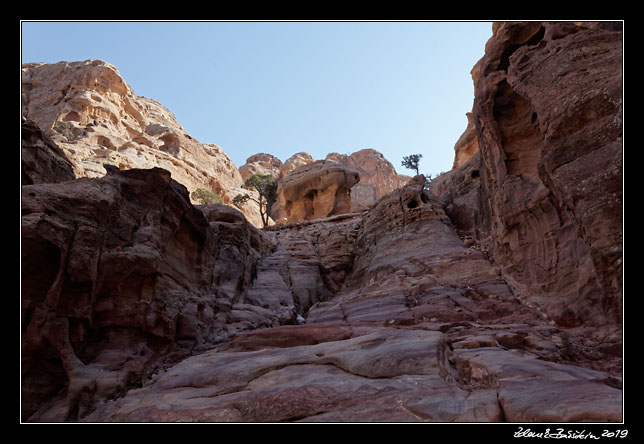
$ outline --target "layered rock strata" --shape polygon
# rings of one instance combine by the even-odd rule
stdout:
[[[114,401],[101,403],[82,421],[154,421],[265,422],[298,421],[313,422],[520,421],[621,421],[621,380],[610,373],[572,364],[580,346],[562,340],[562,331],[546,322],[537,310],[521,304],[480,251],[464,246],[435,197],[423,190],[424,178],[419,179],[386,197],[364,217],[356,215],[343,219],[316,221],[270,230],[301,239],[324,231],[339,221],[339,234],[351,225],[354,239],[351,261],[339,260],[344,277],[340,276],[334,298],[316,303],[304,314],[307,322],[245,332],[201,354],[189,357]],[[299,259],[323,257],[299,247]],[[314,279],[303,285],[317,293],[320,286]],[[273,292],[262,285],[262,291],[270,303]],[[334,263],[346,253],[332,255]]]
[[[621,149],[621,96],[617,96],[620,31],[610,24],[496,23],[484,57],[471,72],[477,86],[473,114],[479,151],[451,172],[433,181],[429,192],[421,175],[386,195],[365,212],[352,212],[348,192],[360,176],[337,162],[307,162],[289,174],[298,193],[311,185],[298,171],[333,171],[336,186],[330,211],[303,213],[296,222],[259,231],[238,211],[225,205],[193,206],[187,189],[162,168],[124,170],[106,164],[104,177],[71,179],[75,166],[57,151],[59,137],[48,138],[26,122],[22,149],[28,160],[22,176],[22,416],[24,421],[145,422],[554,422],[622,422],[622,334],[618,307],[621,303],[621,231],[617,231]]]
[[[558,325],[569,327],[618,324],[622,318],[622,32],[618,23],[496,23],[484,56],[471,72],[476,86],[473,113],[479,153],[434,182],[432,189],[440,195],[448,213],[463,235],[476,239],[490,254],[518,295],[542,308]]]
[[[21,185],[27,185],[37,183],[54,183],[76,179],[75,170],[79,168],[70,160],[55,142],[45,135],[39,127],[33,122],[23,118],[21,126]]]
[[[197,208],[191,205],[186,188],[170,178],[170,173],[161,169],[119,171],[108,166],[108,175],[99,179],[80,179],[52,184],[43,183],[22,186],[22,382],[24,419],[47,421],[73,420],[85,414],[99,401],[117,396],[144,379],[159,365],[159,358],[167,355],[184,339],[193,344],[215,342],[233,332],[271,323],[275,314],[250,303],[238,304],[251,286],[255,266],[262,254],[270,251],[270,242],[237,211],[223,204]]]
[[[239,171],[221,148],[213,144],[201,143],[187,133],[172,113],[156,101],[135,94],[113,65],[99,60],[81,62],[33,63],[22,65],[22,116],[34,122],[76,165],[75,177],[100,177],[106,174],[104,163],[123,169],[159,167],[171,172],[174,179],[186,186],[189,192],[202,188],[218,194],[229,204],[236,195],[242,192],[243,181]],[[258,208],[249,205],[241,210],[255,226],[262,226]]]

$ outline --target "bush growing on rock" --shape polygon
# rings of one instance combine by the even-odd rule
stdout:
[[[204,205],[219,203],[224,203],[223,198],[218,194],[205,189],[199,188],[191,193],[191,198],[196,201]]]

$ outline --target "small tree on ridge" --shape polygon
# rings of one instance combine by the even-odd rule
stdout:
[[[423,157],[422,154],[413,154],[408,156],[404,156],[402,162],[401,161],[402,166],[406,168],[415,170],[416,171],[416,175],[419,175],[419,163],[421,158]]]

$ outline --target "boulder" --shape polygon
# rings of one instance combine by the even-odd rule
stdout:
[[[285,223],[322,218],[345,213],[350,213],[352,209],[351,205],[350,190],[360,180],[359,173],[355,170],[343,167],[336,162],[323,160],[304,165],[293,170],[283,179],[278,183],[278,197],[271,214],[274,220],[279,223]]]

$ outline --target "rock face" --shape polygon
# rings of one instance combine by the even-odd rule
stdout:
[[[479,150],[476,129],[474,121],[474,117],[472,113],[467,113],[466,115],[468,122],[467,128],[456,143],[454,147],[455,153],[454,163],[452,168],[455,169],[465,165]]]
[[[54,184],[23,185],[22,206],[23,417],[44,421],[74,420],[86,413],[97,401],[115,396],[153,372],[159,357],[168,354],[178,341],[187,340],[193,343],[212,342],[225,335],[227,326],[239,311],[252,311],[252,307],[236,307],[237,301],[249,290],[254,266],[263,252],[270,248],[263,233],[251,226],[240,212],[224,205],[204,206],[203,212],[191,205],[186,188],[171,179],[167,171],[158,168],[147,170],[134,169],[111,173],[100,179],[81,179]],[[248,315],[261,318],[261,312]],[[43,408],[42,401],[48,397],[49,401]],[[65,386],[66,394],[58,393]]]
[[[339,266],[333,298],[312,304],[304,323],[244,332],[204,353],[189,357],[113,402],[101,404],[82,421],[149,421],[272,422],[289,421],[322,422],[511,421],[530,422],[621,421],[621,394],[619,379],[604,371],[572,365],[581,348],[561,339],[564,332],[546,322],[539,312],[521,303],[479,250],[463,246],[437,199],[423,190],[423,176],[385,197],[365,217],[354,216],[273,228],[272,233],[289,236],[288,245],[298,238],[304,247],[284,256],[300,260],[329,257]],[[304,244],[324,246],[323,236],[336,223],[337,240],[353,231],[351,260],[341,260],[343,248],[330,255],[314,253]],[[256,296],[263,294],[271,306],[275,285],[265,278]],[[306,277],[298,284],[319,295],[320,282]],[[288,276],[313,276],[314,267],[302,272],[296,262]],[[273,263],[268,270],[258,271],[257,282],[261,274],[281,268]]]
[[[410,180],[409,176],[401,175],[397,174],[392,164],[379,152],[373,149],[362,149],[348,156],[336,153],[331,153],[327,155],[326,160],[332,160],[346,167],[354,169],[358,171],[360,176],[360,182],[354,185],[351,190],[351,203],[354,211],[360,211],[368,208],[374,205],[380,198],[394,190],[401,187]]]
[[[622,101],[622,36],[620,26],[610,23],[588,24],[528,22],[495,24],[493,36],[486,46],[486,54],[472,71],[475,83],[474,120],[480,153],[435,182],[431,188],[440,195],[452,220],[463,233],[474,237],[487,248],[518,295],[539,306],[559,325],[569,327],[584,325],[607,325],[621,322],[622,292],[621,246],[622,242],[622,141],[621,137]]]
[[[245,164],[238,169],[244,182],[252,175],[256,174],[267,175],[272,175],[275,179],[279,179],[280,175],[280,169],[282,166],[282,162],[274,156],[266,153],[258,153],[248,158]]]
[[[202,144],[187,133],[171,112],[156,101],[136,95],[113,65],[99,60],[81,62],[62,62],[54,64],[35,63],[22,65],[22,116],[33,122],[77,164],[76,177],[100,177],[106,174],[104,164],[114,165],[121,169],[159,167],[170,171],[173,178],[184,185],[191,192],[198,188],[203,188],[221,195],[227,204],[241,191],[243,182],[238,170],[221,148],[213,144]],[[258,209],[250,205],[241,210],[255,226],[262,226]]]
[[[107,176],[71,178],[76,166],[57,151],[58,142],[23,120],[22,253],[22,419],[29,422],[535,422],[622,422],[622,328],[617,309],[621,300],[621,232],[613,201],[622,200],[614,182],[621,179],[621,154],[617,89],[621,33],[610,25],[531,23],[496,24],[484,57],[471,72],[477,84],[473,113],[478,151],[452,171],[433,180],[429,192],[421,175],[383,196],[365,211],[353,212],[348,192],[361,180],[360,173],[334,160],[307,162],[305,155],[292,159],[303,164],[280,177],[281,197],[294,196],[290,206],[295,221],[258,230],[238,211],[225,205],[194,206],[185,187],[162,168],[120,170],[112,165],[104,166]]]
[[[359,173],[355,170],[344,167],[334,161],[316,161],[290,171],[288,175],[279,181],[277,193],[278,197],[271,214],[274,220],[279,223],[285,223],[322,218],[340,214],[352,212],[350,190],[360,179]]]
[[[308,153],[304,152],[300,152],[295,154],[285,161],[283,165],[280,168],[280,177],[286,177],[293,170],[299,167],[306,165],[315,161],[315,159]]]
[[[397,174],[392,164],[379,152],[372,149],[364,149],[349,155],[329,153],[324,161],[316,161],[307,153],[297,153],[286,161],[279,170],[279,181],[278,200],[272,211],[272,217],[278,223],[291,223],[345,213],[359,212],[370,208],[384,195],[404,185],[411,177]],[[345,192],[348,186],[349,201],[346,203]],[[355,173],[359,174],[357,180],[351,178]],[[313,212],[312,207],[319,208],[318,212]],[[332,194],[338,196],[330,198]],[[324,181],[319,180],[324,176]]]
[[[21,181],[22,185],[27,185],[37,183],[53,183],[71,180],[76,178],[74,170],[76,166],[71,162],[57,144],[42,132],[34,122],[23,119],[21,129]]]

